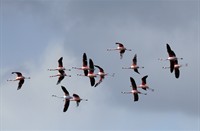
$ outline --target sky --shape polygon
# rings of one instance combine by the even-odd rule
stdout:
[[[152,131],[154,130],[173,131],[179,130],[192,131],[196,131],[200,130],[200,109],[199,105],[200,97],[199,82],[200,34],[200,0],[83,0],[1,0],[0,10],[1,19],[0,72],[0,130],[4,131],[17,130],[50,130],[54,131],[59,130],[132,130]],[[48,78],[58,72],[48,72],[47,68],[56,68],[58,59],[63,56],[63,63],[66,68],[79,67],[82,65],[82,58],[83,52],[87,54],[88,59],[91,58],[95,64],[99,65],[108,73],[115,73],[114,77],[106,77],[100,85],[95,88],[90,86],[89,78],[76,76],[84,72],[77,70],[67,71],[66,73],[72,75],[71,79],[67,77],[60,84],[56,86],[57,78]],[[178,57],[183,57],[183,60],[179,60],[180,65],[188,63],[188,67],[184,67],[180,68],[180,78],[176,79],[174,75],[168,70],[161,69],[164,66],[169,66],[169,61],[158,61],[158,58],[167,58],[166,43],[170,45]],[[155,92],[139,90],[147,93],[147,96],[139,95],[139,102],[133,102],[133,96],[121,94],[121,91],[130,91],[130,77],[134,78],[138,86],[141,82],[141,78],[148,74],[147,83]],[[63,96],[61,85],[65,86],[71,94],[75,93],[84,98],[88,98],[87,102],[82,101],[77,108],[75,102],[71,102],[68,111],[64,113],[62,112],[64,104],[63,99],[57,99],[52,97],[53,94]],[[17,82],[7,82],[6,79],[14,79],[15,75],[10,74],[14,71],[22,72],[24,76],[30,76],[31,80],[26,80],[21,90],[17,90]],[[132,52],[127,51],[121,60],[118,52],[108,52],[107,48],[116,48],[115,42],[120,42],[124,44],[126,48],[132,49]],[[122,70],[122,67],[127,67],[131,65],[134,54],[137,54],[139,66],[144,66],[144,69],[139,69],[140,75],[131,70]],[[98,73],[98,69],[94,71]]]

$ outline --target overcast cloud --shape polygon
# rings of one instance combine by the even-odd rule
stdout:
[[[27,1],[19,0],[14,1],[10,0],[1,0],[1,100],[1,130],[184,130],[199,130],[199,52],[199,14],[200,2],[196,0],[190,1],[184,0],[169,1],[163,0],[141,1],[137,0],[129,1],[114,1],[110,0],[82,1],[78,0],[74,1],[67,0],[51,1],[46,0],[42,1],[38,0]],[[62,112],[64,102],[59,99],[52,98],[51,94],[63,95],[60,85],[56,85],[57,78],[49,78],[50,75],[56,74],[56,72],[49,72],[46,70],[57,66],[57,61],[62,55],[64,64],[66,68],[70,68],[74,66],[81,66],[83,52],[87,53],[88,58],[92,58],[95,64],[100,65],[107,72],[116,74],[114,78],[108,77],[96,88],[90,87],[89,79],[75,75],[83,72],[76,69],[66,73],[73,75],[71,78],[65,78],[61,84],[69,90],[70,94],[77,93],[82,97],[90,100],[87,102],[81,102],[79,107],[77,108],[75,103],[71,102],[69,109],[66,113]],[[156,59],[167,57],[166,46],[168,42],[178,57],[183,57],[184,59],[178,62],[182,64],[188,63],[190,66],[181,68],[181,75],[178,80],[169,70],[163,70],[162,66],[169,66],[169,61],[161,62]],[[140,100],[134,103],[132,95],[124,95],[119,92],[123,91],[127,91],[131,90],[129,77],[133,77],[138,85],[141,83],[141,78],[145,75],[150,75],[147,79],[148,85],[156,91],[152,92],[149,91],[147,96],[140,95]],[[17,91],[17,82],[9,83],[5,80],[16,77],[10,73],[13,71],[21,71],[25,75],[31,77],[31,80],[26,80],[21,90]],[[128,48],[132,49],[132,52],[125,52],[123,59],[121,61],[118,52],[107,52],[106,48],[116,48],[115,42],[121,42]],[[144,69],[139,69],[141,75],[136,74],[133,70],[121,70],[122,67],[130,66],[133,56],[137,52],[138,60],[138,65],[144,66]]]

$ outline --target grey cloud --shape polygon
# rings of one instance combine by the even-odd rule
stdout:
[[[22,12],[22,17],[32,14],[37,16],[36,19],[40,25],[45,25],[43,32],[49,34],[51,38],[47,37],[43,38],[45,42],[44,47],[50,44],[55,45],[61,41],[62,44],[57,46],[63,49],[56,52],[54,48],[47,48],[45,53],[47,61],[43,62],[43,58],[35,63],[44,64],[41,70],[42,76],[46,78],[45,82],[40,85],[36,83],[37,79],[25,84],[36,88],[29,91],[23,89],[17,96],[9,84],[9,91],[3,90],[8,93],[3,96],[7,103],[3,109],[3,113],[6,109],[9,116],[3,116],[3,125],[7,128],[17,120],[20,116],[17,112],[24,113],[22,119],[27,125],[18,125],[12,126],[21,129],[32,129],[66,129],[63,125],[64,121],[69,129],[122,129],[141,129],[140,126],[147,130],[149,129],[142,126],[144,120],[151,129],[175,129],[174,123],[177,124],[177,129],[182,129],[187,126],[191,129],[197,129],[195,122],[199,119],[198,94],[198,71],[199,65],[192,64],[198,59],[198,44],[197,16],[196,12],[197,10],[196,1],[190,2],[184,2],[180,1],[176,2],[136,2],[132,1],[124,2],[121,1],[115,2],[110,1],[84,2],[77,1],[75,2],[70,1],[66,2],[35,2],[37,5],[28,2],[27,8],[28,12]],[[56,80],[49,81],[46,76],[50,75],[42,71],[48,66],[52,66],[55,64],[49,62],[50,57],[56,61],[59,56],[64,54],[64,60],[69,67],[75,65],[80,66],[83,52],[87,53],[88,57],[93,59],[94,63],[100,65],[109,73],[116,72],[115,78],[107,78],[96,88],[89,87],[89,78],[82,78],[74,76],[72,79],[68,79],[63,83],[69,88],[70,92],[76,92],[89,99],[88,103],[81,103],[80,107],[76,109],[74,103],[70,104],[69,112],[62,114],[63,101],[51,99],[49,95],[53,93],[62,95],[62,91],[54,87]],[[169,43],[177,55],[185,58],[179,63],[189,63],[189,67],[185,68],[181,68],[181,76],[178,80],[167,70],[162,70],[161,67],[170,63],[166,62],[160,62],[156,60],[160,57],[167,57],[165,44]],[[140,84],[141,77],[146,74],[150,75],[147,80],[149,85],[156,90],[153,92],[148,92],[147,96],[140,96],[140,100],[137,104],[132,101],[132,96],[120,94],[121,91],[130,90],[130,84],[129,77],[131,76],[135,78],[137,84]],[[136,52],[138,55],[138,64],[146,67],[140,70],[142,75],[136,74],[132,71],[121,70],[121,67],[130,65],[132,57]],[[116,47],[115,42],[123,42],[128,48],[132,48],[133,52],[126,52],[120,61],[118,52],[107,52],[106,49]],[[183,127],[171,119],[187,118],[191,120]],[[29,103],[27,99],[23,100],[25,95],[29,99],[32,93],[39,96]],[[19,100],[12,106],[12,100],[8,98],[9,92]],[[38,74],[34,74],[38,67],[33,68],[35,69],[30,69],[34,75],[33,76],[38,77]],[[70,72],[74,75],[83,72],[75,71]],[[148,124],[147,117],[154,118]],[[137,123],[138,127],[131,127],[132,123]],[[162,121],[168,121],[170,127],[166,127],[166,123]],[[26,123],[27,118],[34,125]],[[156,123],[160,123],[163,127],[157,127]],[[38,114],[42,116],[41,120],[38,120]],[[46,120],[50,123],[38,123]],[[32,114],[32,119],[25,115]],[[27,103],[28,108],[24,105],[21,103]],[[78,122],[77,127],[73,122]],[[14,112],[11,108],[16,107]],[[11,124],[7,122],[11,119]],[[41,108],[37,107],[40,103]],[[23,105],[21,108],[17,105]],[[24,96],[20,95],[24,92]],[[184,122],[187,120],[179,120]],[[127,125],[126,121],[131,125]],[[31,108],[34,104],[34,109]],[[44,31],[49,28],[47,32]],[[40,93],[37,91],[41,89]],[[42,26],[36,26],[37,28]]]

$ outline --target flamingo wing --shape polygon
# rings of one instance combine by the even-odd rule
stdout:
[[[101,66],[95,65],[94,66],[98,68],[100,72],[104,72],[103,68],[99,67]]]
[[[23,79],[19,81],[17,90],[21,89],[22,86],[24,82],[24,79]]]
[[[66,112],[68,109],[70,102],[70,100],[65,99],[65,104],[64,105],[63,112]]]
[[[131,76],[130,79],[131,85],[133,90],[137,90],[137,87],[135,81]]]
[[[61,82],[64,78],[66,76],[61,75],[63,76],[59,76],[57,83],[57,85],[61,83]]]
[[[73,94],[73,97],[78,100],[76,100],[77,106],[79,106],[80,100],[81,102],[79,95],[75,94]]]
[[[95,78],[91,77],[90,78],[91,87],[92,86],[96,85],[95,84]]]
[[[175,68],[175,77],[178,78],[179,78],[180,74],[180,72],[179,68]],[[177,65],[178,64],[178,60],[175,60],[174,63],[174,65]]]
[[[137,68],[133,70],[135,71],[135,72],[139,74],[140,74]]]
[[[145,76],[140,80],[142,80],[142,84],[145,85],[146,84],[146,80],[148,76],[147,74],[146,76]]]
[[[87,76],[88,74],[88,70],[84,70],[84,75]]]
[[[87,56],[85,52],[83,55],[82,63],[83,61],[83,66],[87,66]]]
[[[137,55],[135,54],[132,60],[133,61],[133,65],[137,65]]]
[[[134,93],[133,95],[134,97],[134,101],[138,101],[139,100],[139,96],[138,93]]]
[[[90,72],[90,73],[94,73],[94,65],[92,59],[89,59],[89,66],[90,70],[89,68]]]
[[[124,47],[125,46],[121,43],[117,42],[116,44],[120,47]]]
[[[63,57],[61,57],[58,61],[58,67],[63,67],[63,61],[62,63]]]
[[[180,71],[177,67],[175,70],[175,77],[178,78],[179,78],[180,74]]]
[[[170,72],[172,73],[174,69],[174,60],[170,60]]]
[[[69,92],[67,90],[64,86],[61,86],[62,89],[66,96],[69,96]]]
[[[100,76],[100,77],[99,81],[95,84],[95,88],[96,87],[101,83],[104,78],[104,76]]]
[[[172,51],[169,45],[170,44],[166,44],[168,55],[171,57],[176,56],[173,50]]]
[[[12,72],[12,74],[17,74],[18,77],[21,77],[22,75],[22,73],[18,72]]]

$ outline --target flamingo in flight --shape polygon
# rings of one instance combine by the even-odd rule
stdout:
[[[23,73],[17,72],[12,72],[12,74],[16,74],[18,76],[13,80],[6,80],[9,81],[19,81],[17,90],[21,89],[21,88],[24,83],[25,79],[30,79],[30,77],[25,77],[21,74]]]
[[[76,69],[83,70],[84,71],[84,75],[87,76],[88,74],[89,67],[88,66],[87,57],[86,53],[83,54],[82,63],[82,67],[78,68],[80,67],[73,67],[71,68]]]
[[[146,76],[142,77],[141,81],[142,79],[142,83],[138,86],[138,88],[142,88],[144,90],[148,90],[146,89],[153,91],[155,90],[150,88],[149,87],[147,84],[146,80],[148,76],[147,74]]]
[[[131,76],[130,79],[132,90],[128,92],[122,92],[120,93],[127,94],[133,94],[134,98],[134,101],[138,101],[139,99],[139,95],[138,94],[148,95],[145,93],[141,93],[141,92],[137,90],[137,87],[135,81]]]
[[[178,60],[175,60],[174,63],[175,77],[178,79],[180,75],[180,70],[178,69],[185,66],[186,68],[188,65],[189,64],[182,65],[184,64],[178,64]],[[163,67],[163,69],[169,69],[170,68],[171,70],[171,67]]]
[[[167,59],[163,59],[165,60],[169,60],[170,62],[170,72],[172,73],[174,69],[174,65],[175,63],[174,64],[175,60],[181,59],[181,60],[184,58],[180,58],[176,57],[176,55],[172,49],[171,51],[171,47],[168,45],[170,44],[166,44],[166,46],[168,54],[169,57]],[[163,60],[162,58],[158,60]]]
[[[127,68],[128,67],[122,67],[122,69],[133,69],[136,73],[140,74],[138,70],[138,68],[145,68],[143,67],[139,67],[137,64],[137,54],[135,54],[132,60],[132,65],[131,66]]]
[[[95,84],[95,77],[97,76],[94,72],[94,64],[92,60],[93,59],[89,59],[89,71],[86,77],[89,77],[91,85],[92,86],[96,85]],[[85,73],[84,75],[80,74],[76,74],[79,76],[85,76]]]
[[[96,87],[102,82],[106,75],[107,77],[109,74],[104,72],[103,68],[99,67],[101,66],[95,65],[94,66],[99,69],[99,72],[96,74],[100,76],[100,77],[99,81],[95,84],[95,88]],[[110,76],[114,77],[114,73]]]
[[[54,69],[47,69],[50,71],[55,71],[66,70],[64,67],[63,66],[63,61],[62,63],[63,57],[61,57],[58,61],[58,67]],[[69,71],[72,71],[70,69],[66,69]]]
[[[65,76],[70,77],[71,77],[71,75],[67,75],[64,70],[58,70],[59,73],[57,75],[53,75],[49,77],[58,77],[57,85],[61,83],[61,82],[64,78]]]
[[[127,51],[133,51],[130,49],[125,48],[123,44],[118,42],[114,44],[118,45],[118,47],[114,49],[107,49],[107,51],[112,51],[119,50],[120,55],[120,59],[124,58],[123,57],[123,55],[127,49]]]
[[[77,105],[78,108],[80,102],[83,101],[89,101],[87,99],[83,99],[78,96],[80,95],[74,94],[71,96],[70,95],[66,88],[63,86],[61,86],[61,88],[63,91],[64,92],[64,96],[60,96],[52,95],[52,97],[55,97],[64,99],[65,103],[64,105],[63,112],[66,112],[68,109],[70,102],[71,101],[75,101]]]

